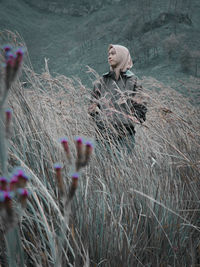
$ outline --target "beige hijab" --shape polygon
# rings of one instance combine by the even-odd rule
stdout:
[[[120,72],[124,72],[129,69],[133,66],[133,64],[129,51],[126,47],[119,45],[114,45],[110,44],[108,48],[108,52],[111,48],[114,48],[116,52],[117,57],[120,63],[113,69],[110,65],[110,70],[115,72],[116,76],[117,81],[118,80],[120,75]]]

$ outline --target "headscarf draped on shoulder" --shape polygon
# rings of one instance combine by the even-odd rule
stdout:
[[[133,63],[130,54],[129,50],[125,47],[120,45],[116,45],[110,44],[108,48],[108,52],[111,48],[113,48],[115,49],[118,60],[120,63],[113,69],[110,65],[110,70],[115,72],[117,80],[119,78],[120,74],[120,72],[124,72],[131,68],[133,65]]]

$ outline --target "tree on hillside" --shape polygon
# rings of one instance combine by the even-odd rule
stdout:
[[[188,14],[189,17],[191,17],[192,13],[191,13],[193,5],[191,4],[193,4],[191,0],[183,0],[179,2],[181,2],[180,11],[181,9],[184,13]]]
[[[169,36],[165,39],[164,39],[163,43],[163,47],[165,52],[170,60],[175,59],[178,51],[180,47],[180,43],[179,40],[175,34],[172,34]]]
[[[181,12],[189,14],[191,10],[192,6],[192,1],[190,0],[169,0],[168,3],[168,12],[172,12],[175,13],[180,12],[181,9]]]
[[[181,67],[184,72],[189,72],[193,74],[194,76],[198,77],[199,73],[200,59],[200,51],[198,50],[192,51],[191,52],[187,46],[184,46],[184,48],[182,52],[181,51],[180,60]]]
[[[200,50],[196,50],[191,52],[192,60],[192,64],[194,71],[194,75],[197,77],[199,73],[197,72],[199,72],[200,60]]]
[[[181,67],[184,72],[189,72],[191,68],[192,58],[191,54],[189,50],[188,46],[184,46],[183,50],[180,55],[180,61]]]
[[[144,61],[145,63],[149,61],[150,56],[151,44],[149,41],[149,37],[147,36],[142,36],[144,37],[140,39],[141,51],[143,55]]]
[[[154,32],[155,33],[152,33],[149,39],[150,45],[151,43],[151,48],[153,51],[153,55],[154,57],[158,56],[158,52],[160,41],[160,39],[159,34]]]
[[[140,39],[141,51],[144,56],[144,61],[147,62],[152,57],[158,56],[158,49],[160,41],[159,40],[159,35],[156,33],[150,33],[146,35],[145,35]]]
[[[149,0],[138,0],[137,3],[137,7],[138,11],[140,14],[143,20],[143,22],[151,21],[152,19],[152,2]]]
[[[191,0],[169,0],[168,5],[168,13],[174,14],[175,15],[175,19],[173,21],[174,33],[177,34],[177,25],[181,22],[187,23],[191,23],[191,13],[192,5]]]

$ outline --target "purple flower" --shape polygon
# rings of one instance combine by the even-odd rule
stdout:
[[[62,169],[62,168],[61,164],[57,163],[55,164],[54,165],[54,166],[56,173],[55,172],[56,176],[56,180],[58,184],[59,189],[61,193],[61,195],[64,191],[64,185],[61,171]]]
[[[72,181],[69,192],[69,198],[72,199],[78,186],[78,179],[79,175],[76,171],[76,173],[72,174]]]
[[[26,184],[28,180],[28,178],[24,171],[21,169],[17,169],[15,173],[14,172],[14,176],[18,179],[18,187],[22,188],[25,187]]]
[[[13,199],[15,195],[13,191],[3,191],[4,199],[5,202],[8,202],[12,200]]]
[[[16,54],[16,58],[15,62],[17,69],[19,67],[22,61],[24,53],[22,49],[23,48],[18,48],[15,53]]]
[[[7,52],[11,51],[12,49],[13,48],[9,45],[5,45],[3,48],[4,51]]]
[[[8,119],[10,119],[12,115],[12,110],[8,108],[8,109],[5,110],[7,120]]]
[[[76,143],[77,157],[77,161],[79,164],[82,160],[83,155],[82,150],[83,141],[81,137],[78,137],[75,139]]]
[[[8,191],[4,191],[4,205],[3,205],[5,208],[8,215],[8,216],[12,216],[13,214],[12,198],[14,197],[14,192]]]
[[[67,138],[64,137],[60,139],[60,141],[63,147],[66,154],[67,158],[71,164],[71,157],[69,147]]]
[[[93,148],[93,143],[90,141],[86,141],[85,145],[89,147]]]
[[[93,150],[93,144],[89,141],[88,140],[85,144],[86,147],[85,152],[85,164],[87,164],[89,160]]]
[[[61,144],[66,143],[68,143],[68,139],[64,137],[60,139]]]
[[[15,53],[17,56],[22,57],[24,54],[24,52],[22,48],[21,47],[17,49]]]
[[[83,143],[83,139],[81,137],[77,137],[76,139],[75,137],[75,141],[79,144],[82,144]]]
[[[10,181],[10,191],[12,191],[16,190],[16,189],[18,186],[18,177],[14,176],[13,176]]]
[[[79,173],[75,172],[77,173],[73,173],[72,175],[72,179],[78,179],[79,177]]]
[[[11,54],[12,47],[9,45],[5,45],[3,48],[3,49],[5,53],[5,59],[7,60],[9,56],[10,52]]]
[[[15,174],[14,175],[19,178],[21,177],[27,180],[28,180],[28,178],[25,173],[23,169],[17,169]]]
[[[17,191],[17,192],[20,196],[27,197],[29,196],[29,193],[27,189],[23,188],[19,188]]]
[[[7,178],[5,177],[0,177],[0,183],[7,183]]]
[[[11,67],[11,69],[14,65],[15,59],[14,55],[10,52],[8,52],[6,56],[6,64],[7,68]]]
[[[57,170],[58,170],[62,169],[62,165],[59,163],[55,163],[54,165],[54,169]]]
[[[19,188],[17,191],[20,197],[19,198],[20,204],[21,202],[22,207],[25,207],[27,203],[27,201],[29,194],[28,190],[24,188]]]

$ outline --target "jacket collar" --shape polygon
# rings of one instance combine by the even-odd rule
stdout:
[[[134,76],[134,73],[132,71],[128,70],[125,72],[121,72],[121,75],[127,77],[128,78]],[[112,77],[114,73],[113,71],[110,71],[105,73],[104,72],[103,77]]]

